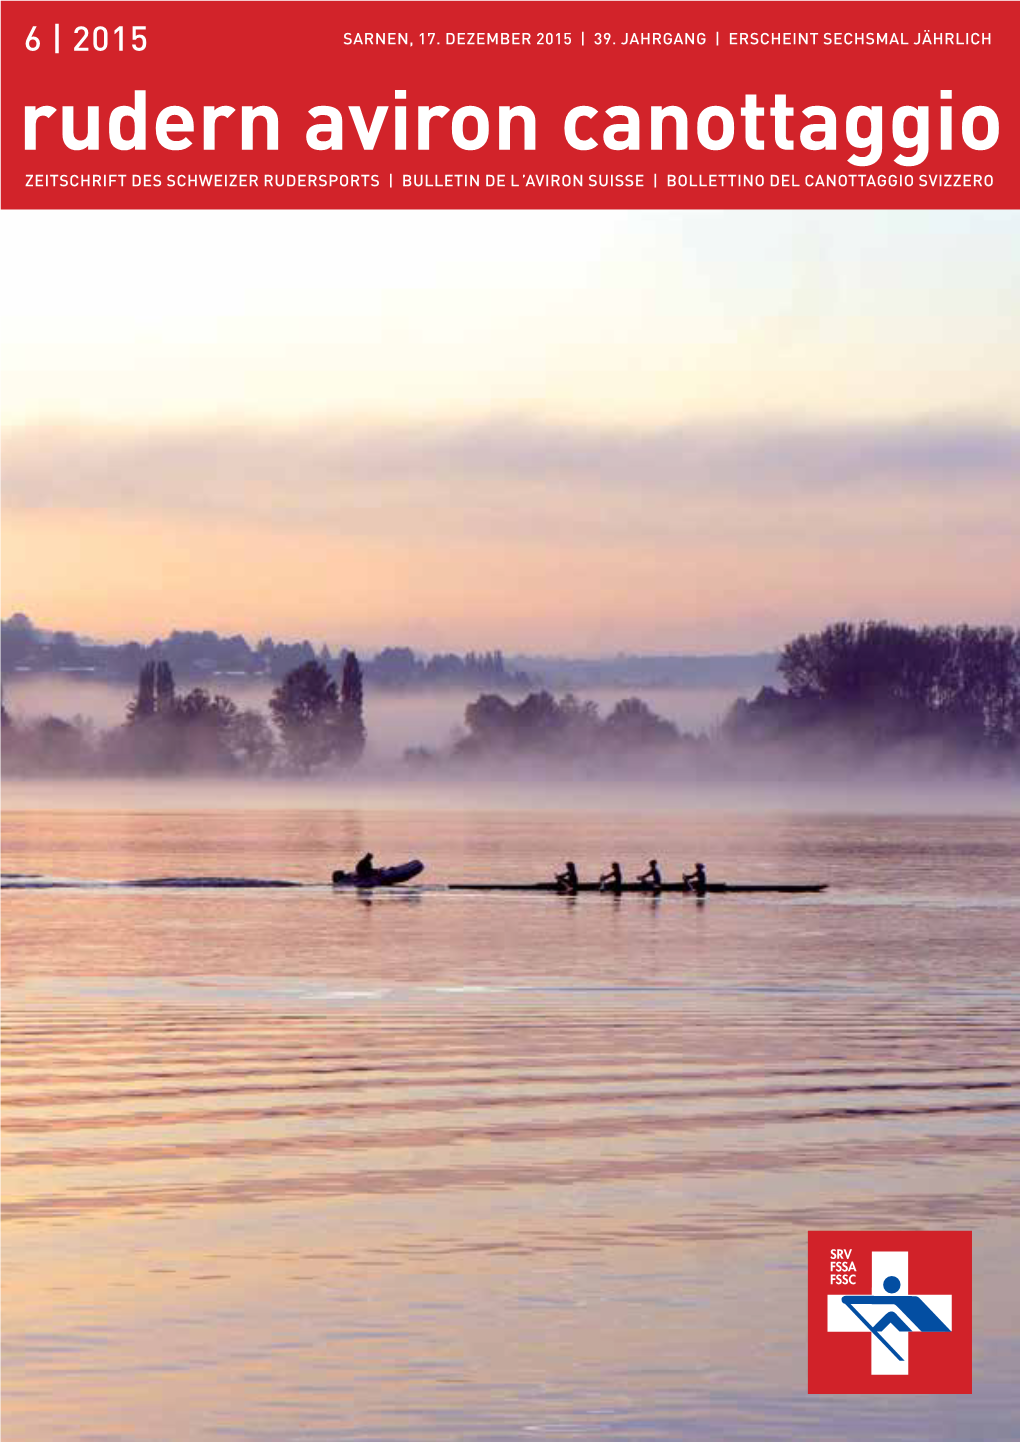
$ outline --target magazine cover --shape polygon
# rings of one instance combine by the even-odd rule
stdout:
[[[10,1442],[508,1442],[512,1440],[1001,1442],[1017,1433],[1020,1168],[1020,114],[1016,4],[913,0],[4,0],[2,97],[4,1420]]]

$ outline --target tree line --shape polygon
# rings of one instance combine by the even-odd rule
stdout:
[[[674,723],[656,714],[643,700],[633,697],[620,700],[604,718],[596,702],[579,699],[570,693],[558,700],[547,691],[533,692],[515,704],[496,694],[485,694],[467,706],[465,713],[466,734],[456,741],[451,754],[458,760],[487,760],[514,755],[546,756],[561,759],[635,753],[667,752],[696,738],[682,735]],[[420,752],[415,759],[425,759]]]
[[[815,633],[798,635],[783,648],[778,666],[787,690],[764,687],[752,701],[737,701],[722,728],[727,739],[742,745],[776,741],[811,745],[839,735],[862,749],[874,751],[914,741],[935,742],[956,752],[1009,758],[1020,752],[1020,632],[1012,627],[967,625],[910,627],[881,621],[839,622]]]
[[[362,671],[355,652],[346,653],[340,686],[318,660],[307,660],[285,676],[269,698],[269,718],[257,708],[240,709],[232,699],[198,686],[180,694],[169,660],[147,660],[138,672],[137,686],[121,725],[101,732],[81,717],[70,721],[51,716],[31,723],[14,722],[3,707],[4,768],[34,774],[104,774],[263,773],[275,769],[304,773],[325,765],[352,766],[360,759],[366,744]]]
[[[648,762],[685,757],[724,772],[734,757],[778,747],[792,763],[836,758],[854,765],[923,743],[934,761],[988,762],[997,770],[1020,765],[1020,631],[1002,626],[911,627],[871,621],[841,622],[791,640],[780,653],[779,672],[787,689],[763,686],[754,699],[735,701],[713,739],[683,733],[636,696],[619,701],[605,717],[594,702],[535,690],[517,701],[487,690],[466,706],[463,732],[442,754],[412,747],[405,758],[418,766],[519,758]],[[145,660],[123,725],[98,733],[88,722],[51,717],[14,724],[3,710],[5,767],[38,774],[89,772],[168,774],[191,771],[296,772],[356,764],[365,749],[364,675],[355,653],[346,653],[339,683],[319,659],[308,658],[285,674],[271,695],[267,715],[200,687],[179,693],[169,659]]]

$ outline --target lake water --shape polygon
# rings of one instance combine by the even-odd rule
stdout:
[[[6,1291],[5,1422],[12,1442],[292,1439],[642,1439],[1000,1439],[1017,1435],[1020,1383],[1016,1364],[1020,1111],[1020,821],[1010,817],[560,813],[543,811],[8,812],[3,870],[38,875],[5,891]],[[805,1232],[825,1226],[974,1229],[974,1396],[873,1399],[806,1396]],[[702,857],[719,879],[830,881],[824,897],[707,898],[449,894],[437,885],[451,879],[531,879],[571,856],[585,874],[618,857],[630,872],[654,854],[674,868]],[[399,893],[335,894],[321,881],[369,847],[388,861],[423,855],[429,886]],[[130,888],[111,883],[173,874],[307,881],[296,889]]]

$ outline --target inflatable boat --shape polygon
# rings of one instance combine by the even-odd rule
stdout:
[[[396,866],[377,868],[369,876],[359,876],[355,873],[337,869],[332,875],[332,883],[334,887],[372,888],[397,885],[412,880],[424,870],[424,863],[416,859]]]

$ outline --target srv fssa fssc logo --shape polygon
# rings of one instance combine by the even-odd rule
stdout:
[[[809,1392],[870,1392],[951,1393],[971,1392],[971,1234],[967,1232],[809,1232]]]

